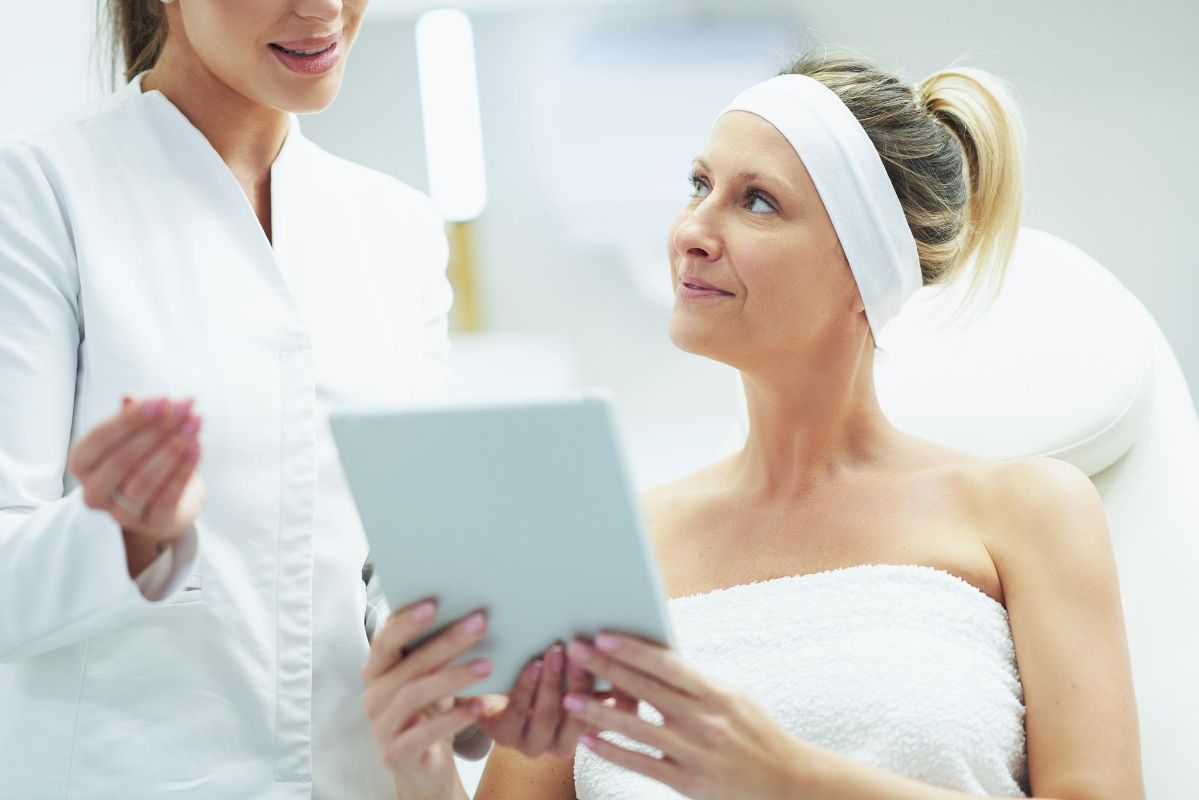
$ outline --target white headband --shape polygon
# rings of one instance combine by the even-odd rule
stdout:
[[[835,229],[857,283],[876,343],[883,328],[922,284],[916,245],[896,194],[878,152],[856,118],[835,93],[820,82],[806,76],[789,74],[776,77],[745,90],[722,112],[743,111],[757,115],[773,125],[792,145],[811,177]]]

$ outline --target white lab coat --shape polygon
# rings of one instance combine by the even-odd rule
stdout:
[[[140,91],[139,81],[109,97],[98,114],[0,149],[0,798],[370,798],[394,796],[362,711],[360,670],[367,654],[361,574],[367,546],[328,433],[325,410],[334,403],[403,403],[440,393],[446,381],[448,289],[443,223],[426,197],[390,178],[329,155],[301,136],[296,119],[272,168],[273,249],[236,180],[209,143],[161,93]],[[195,396],[204,419],[202,473],[209,497],[194,530],[139,577],[130,581],[119,529],[108,515],[88,509],[64,466],[70,442],[119,409],[121,394]]]

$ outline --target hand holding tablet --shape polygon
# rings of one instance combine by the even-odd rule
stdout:
[[[490,660],[491,673],[470,686],[472,694],[510,692],[529,663],[552,643],[592,637],[602,629],[618,630],[671,646],[672,640],[661,582],[618,447],[609,403],[599,396],[503,405],[343,410],[331,413],[331,425],[386,596],[395,609],[436,597],[439,621],[457,620],[477,610],[487,611],[487,633],[469,653],[470,658]]]

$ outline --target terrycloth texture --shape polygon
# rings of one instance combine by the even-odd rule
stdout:
[[[924,566],[865,565],[777,579],[671,600],[670,609],[680,652],[689,663],[724,685],[746,691],[794,735],[810,743],[927,783],[980,795],[1025,796],[1027,791],[1023,696],[1006,609],[973,586],[948,572]],[[680,796],[668,788],[602,760],[580,746],[575,763],[576,792],[579,800],[663,800]],[[643,703],[641,716],[660,724],[661,716]],[[628,747],[622,737],[604,734]]]

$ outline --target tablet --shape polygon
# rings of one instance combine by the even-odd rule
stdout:
[[[492,658],[493,674],[470,689],[472,694],[509,692],[524,666],[554,641],[568,642],[575,636],[590,638],[603,629],[625,632],[674,647],[663,586],[617,439],[610,402],[600,393],[567,398],[494,405],[466,405],[395,409],[338,409],[329,414],[332,431],[370,546],[372,560],[389,603],[398,609],[430,596],[439,599],[439,623],[449,623],[480,607],[488,610],[489,634],[465,659]]]

